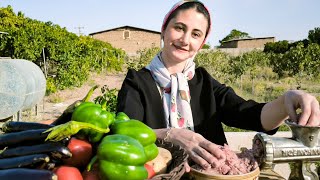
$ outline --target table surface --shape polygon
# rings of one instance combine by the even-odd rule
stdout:
[[[281,176],[274,171],[270,169],[271,170],[263,170],[261,171],[259,176],[259,180],[287,180]]]

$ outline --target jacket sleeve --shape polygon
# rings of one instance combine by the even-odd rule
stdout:
[[[137,78],[136,71],[134,70],[129,70],[124,80],[121,88],[118,94],[117,105],[117,112],[123,112],[127,114],[131,119],[135,119],[142,120],[144,116],[144,108],[141,101],[141,97],[139,89],[139,84]]]

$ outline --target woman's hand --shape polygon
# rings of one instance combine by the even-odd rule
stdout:
[[[297,122],[301,126],[320,126],[320,114],[319,103],[315,97],[303,91],[297,90],[289,90],[281,96],[274,100],[266,104],[263,108],[261,112],[261,121],[263,128],[267,131],[271,130],[278,127],[288,118],[293,121]],[[301,114],[298,114],[297,110],[300,108],[301,110]]]
[[[284,103],[285,107],[290,119],[296,122],[300,125],[305,126],[319,126],[320,124],[320,114],[319,103],[315,97],[310,94],[304,92],[299,90],[289,90],[291,91],[287,91],[284,95]],[[296,111],[299,107],[301,110],[301,114],[298,115]]]
[[[201,166],[205,169],[207,169],[213,167],[219,167],[221,164],[221,162],[224,162],[226,158],[224,153],[223,152],[220,148],[221,146],[215,144],[207,140],[201,135],[190,130],[186,129],[180,129],[172,128],[169,133],[167,139],[171,142],[180,146],[185,149],[189,156],[193,161]],[[187,169],[190,166],[186,166]]]

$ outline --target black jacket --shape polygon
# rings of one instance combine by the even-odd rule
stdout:
[[[261,110],[265,103],[258,103],[251,100],[247,101],[235,94],[235,93],[231,88],[224,85],[213,79],[209,73],[203,68],[197,68],[195,72],[195,76],[188,82],[191,96],[191,107],[193,116],[195,132],[199,133],[212,142],[218,144],[222,145],[227,142],[222,126],[223,123],[229,126],[250,130],[259,131],[263,131],[260,118]],[[120,90],[118,96],[118,103],[117,112],[125,112],[130,118],[140,120],[149,126],[154,129],[161,128],[166,128],[166,124],[161,97],[154,80],[149,70],[144,68],[138,71],[129,70]],[[273,131],[268,133],[271,134],[276,133]]]

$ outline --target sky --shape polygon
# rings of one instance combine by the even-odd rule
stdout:
[[[27,17],[45,22],[50,21],[54,24],[64,27],[69,31],[78,34],[88,35],[88,34],[127,25],[160,32],[163,19],[166,13],[177,0],[89,0],[8,0],[0,0],[0,7],[6,7],[10,5],[16,13],[20,11]],[[207,41],[211,46],[215,46],[219,45],[219,41],[228,35],[233,28],[247,33],[252,37],[275,37],[277,41],[284,40],[294,41],[306,39],[309,31],[320,26],[320,0],[203,0],[202,2],[206,5],[210,12],[212,17],[212,30]]]

